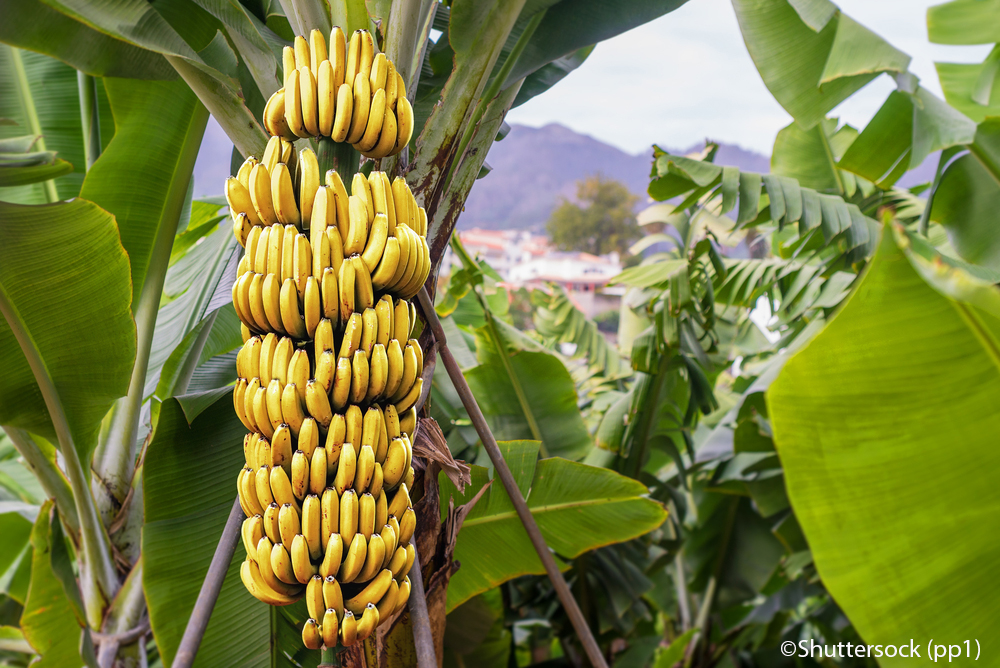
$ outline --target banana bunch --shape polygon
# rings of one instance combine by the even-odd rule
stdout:
[[[240,569],[244,584],[256,598],[274,605],[286,605],[306,597],[310,617],[302,631],[306,647],[350,645],[371,636],[375,628],[405,606],[411,589],[408,574],[416,555],[409,542],[417,524],[409,494],[413,484],[412,443],[417,423],[416,404],[423,389],[423,351],[413,335],[417,312],[409,299],[421,288],[431,271],[426,215],[401,177],[391,182],[382,171],[353,177],[350,195],[336,170],[329,171],[322,183],[316,155],[308,148],[296,153],[288,138],[272,136],[261,158],[249,157],[225,188],[236,236],[245,249],[233,288],[233,302],[242,325],[244,343],[238,353],[233,408],[249,432],[244,439],[245,464],[236,479],[240,502],[246,517],[242,533],[248,557]]]
[[[273,94],[267,102],[263,116],[264,126],[270,135],[293,141],[297,138],[325,136],[336,142],[349,142],[366,157],[376,159],[397,154],[410,142],[414,127],[413,109],[407,98],[403,78],[383,53],[376,54],[373,36],[366,30],[355,31],[348,45],[341,27],[334,27],[330,34],[329,47],[322,31],[312,30],[308,41],[302,36],[296,36],[293,47],[285,47],[283,51],[284,86]]]

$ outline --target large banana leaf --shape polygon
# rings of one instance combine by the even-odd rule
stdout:
[[[50,500],[42,506],[31,532],[31,542],[33,549],[30,586],[25,608],[20,620],[20,626],[30,644],[43,657],[32,665],[38,668],[61,668],[84,665],[80,654],[81,632],[76,616],[60,582],[52,569],[50,557],[53,547],[51,543],[52,538],[51,523],[58,520],[53,510],[53,504]]]
[[[54,181],[60,199],[67,199],[79,194],[85,170],[84,145],[82,137],[78,79],[74,69],[52,58],[27,51],[20,53],[28,86],[26,90],[33,102],[42,134],[45,150],[57,152],[57,157],[71,163],[75,171]],[[16,125],[0,125],[0,139],[22,136],[32,133],[32,127],[25,112],[24,99],[25,90],[22,86],[11,48],[0,44],[0,117],[15,121]],[[39,204],[47,201],[43,185],[39,183],[30,185],[0,190],[0,199],[25,204]],[[97,86],[101,119],[101,139],[105,146],[114,136],[114,124],[103,86]],[[4,23],[8,25],[8,17],[4,16]]]
[[[180,217],[194,164],[208,118],[205,109],[183,81],[144,81],[108,78],[105,83],[116,125],[116,136],[88,173],[80,194],[116,216],[123,245],[128,253],[131,267],[133,299],[138,301],[154,253],[155,241],[162,228],[172,237]],[[160,272],[165,269],[166,258],[160,258]]]
[[[36,352],[53,384],[81,454],[93,445],[99,424],[113,401],[126,392],[135,351],[135,327],[131,318],[128,259],[120,243],[114,217],[90,202],[78,199],[67,203],[40,206],[0,205],[0,296],[10,304],[16,323],[0,322],[0,366],[4,371],[4,383],[0,385],[0,423],[15,425],[56,440],[46,405],[21,347],[26,344]],[[10,325],[24,329],[27,339],[19,345]]]
[[[216,400],[198,413],[198,406],[205,402],[196,396],[168,399],[162,404],[157,429],[145,460],[144,504],[146,511],[142,550],[144,562],[143,585],[148,603],[151,623],[164,664],[170,666],[235,497],[235,477],[243,464],[242,440],[245,430],[232,409],[231,395],[215,393]],[[239,567],[246,553],[240,543],[227,575],[195,664],[201,666],[234,665],[263,668],[271,665],[268,606],[253,599],[240,582]]]
[[[0,15],[4,16],[4,21],[0,23],[0,40],[11,45],[45,54],[61,60],[79,70],[97,76],[149,79],[176,79],[176,73],[161,55],[133,46],[95,30],[57,11],[38,0],[0,0]]]
[[[1000,386],[1000,297],[995,288],[941,263],[927,262],[911,254],[908,245],[886,229],[877,252],[853,294],[821,333],[788,361],[766,395],[777,449],[783,463],[790,502],[807,538],[823,582],[859,632],[869,642],[898,643],[919,637],[952,644],[968,638],[991,638],[1000,599],[1000,584],[989,574],[1000,556],[997,534],[1000,499],[991,472],[1000,467],[995,438],[1000,422],[995,405]],[[881,666],[904,666],[909,660],[881,658]],[[999,665],[983,644],[986,665]]]
[[[663,505],[644,496],[648,490],[640,483],[610,470],[567,461],[557,458],[537,460],[539,443],[535,441],[513,441],[499,443],[505,458],[549,547],[561,558],[570,559],[594,548],[635,538],[659,527],[667,517]],[[476,595],[519,575],[544,573],[544,569],[502,485],[493,479],[492,470],[474,465],[471,483],[461,495],[445,475],[439,476],[443,516],[447,515],[448,497],[454,498],[456,506],[470,501],[486,485],[494,481],[464,520],[455,549],[455,558],[463,565],[449,582],[447,604],[450,610]]]
[[[821,122],[827,113],[882,72],[899,73],[906,71],[911,58],[846,15],[836,11],[836,6],[827,0],[791,3],[787,0],[732,0],[747,48],[765,84],[775,98],[805,130]]]

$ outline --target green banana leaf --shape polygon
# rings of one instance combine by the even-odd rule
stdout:
[[[4,540],[0,548],[0,581],[4,580],[9,570],[19,565],[19,561],[26,551],[30,554],[30,538],[33,522],[37,519],[38,507],[18,502],[5,501],[0,503],[0,535],[4,535]]]
[[[859,135],[853,127],[846,125],[839,128],[837,119],[826,119],[809,130],[804,130],[794,122],[779,131],[776,137],[771,158],[771,173],[796,179],[802,186],[847,197],[853,196],[858,186],[854,175],[838,168],[837,161]],[[871,184],[866,184],[867,190],[871,190]]]
[[[984,576],[1000,556],[996,527],[999,498],[990,472],[1000,466],[994,435],[1000,425],[994,402],[1000,387],[1000,367],[996,353],[1000,336],[1000,297],[995,288],[943,263],[929,262],[911,254],[905,239],[885,229],[877,253],[841,310],[811,342],[789,359],[766,397],[791,503],[807,539],[823,582],[860,634],[870,643],[907,643],[911,637],[950,643],[969,638],[991,638],[1000,590],[995,578]],[[880,658],[882,667],[910,665],[912,660]],[[999,665],[983,644],[983,662]]]
[[[662,504],[645,497],[648,490],[640,483],[610,470],[556,458],[537,460],[539,444],[536,440],[500,442],[501,450],[550,548],[562,559],[570,559],[595,548],[631,539],[657,529],[667,517]],[[454,558],[463,565],[449,582],[447,601],[449,611],[473,597],[517,576],[544,573],[544,569],[515,511],[508,495],[489,469],[473,466],[472,481],[461,495],[446,476],[440,475],[442,517],[446,518],[449,498],[458,506],[470,501],[488,484],[493,483],[467,515],[458,536]]]
[[[80,196],[94,202],[116,216],[122,241],[130,260],[133,301],[137,302],[151,264],[158,263],[155,271],[164,272],[166,259],[155,257],[157,235],[169,233],[172,238],[189,188],[189,183],[209,114],[183,81],[145,81],[108,78],[105,83],[116,125],[116,136],[88,172]]]
[[[30,346],[37,352],[51,381],[82,456],[94,443],[98,427],[113,401],[126,393],[135,353],[135,327],[131,316],[128,259],[120,241],[113,216],[86,200],[77,199],[70,202],[36,207],[0,203],[0,295],[11,304],[18,326],[25,328]],[[0,322],[0,368],[4,369],[5,381],[0,387],[0,423],[18,426],[56,440],[46,405],[20,345],[7,321]]]
[[[928,8],[927,15],[928,38],[932,43],[958,45],[988,44],[1000,42],[1000,31],[995,20],[1000,4],[997,0],[954,0]]]
[[[0,26],[0,40],[10,45],[48,55],[64,62],[76,69],[95,76],[147,79],[172,79],[177,77],[176,73],[161,55],[133,46],[95,30],[57,11],[40,0],[0,0],[0,15],[5,16]]]
[[[164,665],[170,666],[236,495],[236,476],[243,464],[242,440],[245,430],[233,412],[231,396],[227,393],[203,410],[184,410],[198,404],[196,396],[166,399],[161,406],[158,426],[145,460],[144,505],[146,512],[142,541],[144,565],[143,586],[149,608],[150,621]],[[234,665],[263,668],[271,665],[268,606],[253,599],[242,584],[238,569],[246,554],[239,543],[197,657],[196,666]]]
[[[39,661],[31,664],[38,668],[63,668],[83,665],[80,648],[82,634],[72,607],[64,592],[62,585],[52,569],[50,560],[52,531],[51,522],[57,521],[52,501],[47,501],[40,510],[31,532],[31,542],[33,549],[30,587],[20,625],[26,639],[35,651],[42,655]]]
[[[68,199],[79,194],[86,168],[82,135],[78,80],[74,69],[52,58],[28,51],[20,51],[27,82],[31,82],[27,88],[34,105],[46,150],[55,151],[58,158],[72,164],[73,172],[56,178],[54,182],[60,199]],[[12,48],[0,44],[0,117],[14,120],[17,125],[0,125],[0,140],[32,134],[32,127],[26,115],[18,72],[12,57]],[[0,190],[0,199],[23,204],[39,204],[47,202],[43,184],[35,184]],[[104,146],[112,140],[115,128],[103,85],[97,87],[100,116],[101,139]]]

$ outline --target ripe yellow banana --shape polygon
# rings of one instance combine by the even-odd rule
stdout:
[[[269,228],[269,234],[267,235],[266,254],[266,273],[275,275],[280,277],[283,252],[283,247],[285,235],[285,227],[279,223]]]
[[[335,473],[336,467],[339,460],[341,449],[346,439],[346,422],[344,414],[335,414],[330,426],[327,436],[325,447],[327,451],[328,471],[328,476],[332,477]]]
[[[336,368],[336,355],[330,350],[325,350],[317,356],[316,360],[315,382],[323,393],[327,396],[325,400],[328,407],[329,405],[329,393],[332,389],[335,370]],[[323,424],[324,428],[328,428],[330,419],[332,421],[332,412],[327,422]],[[307,386],[307,403],[308,401],[309,391]],[[327,319],[322,322],[329,322]]]
[[[397,135],[395,147],[392,154],[398,153],[409,144],[412,138],[414,127],[414,117],[412,105],[406,97],[399,97],[396,110],[397,118]]]
[[[386,385],[383,394],[385,396],[392,397],[399,388],[402,382],[405,366],[405,361],[403,352],[399,340],[394,338],[389,341],[386,351],[388,369]]]
[[[320,320],[323,316],[322,305],[319,282],[312,276],[306,276],[305,289],[303,297],[303,320],[308,338],[314,338],[315,332]]]
[[[370,273],[360,255],[355,255],[350,259],[355,268],[355,309],[362,310],[373,307],[375,302],[373,286]]]
[[[375,147],[379,140],[379,136],[382,129],[385,118],[385,92],[383,88],[374,93],[370,106],[366,126],[360,138],[356,142],[352,142],[357,150],[363,153],[369,152]]]
[[[319,495],[326,489],[327,477],[327,461],[325,448],[317,448],[312,453],[310,464],[310,478],[309,489],[312,494]]]
[[[302,221],[311,221],[314,199],[320,185],[321,176],[316,155],[309,147],[299,151],[298,170],[299,192],[299,199]]]
[[[265,508],[274,502],[269,483],[269,472],[267,466],[261,466],[256,469],[254,480],[256,492],[256,497],[262,509],[261,516]]]
[[[323,639],[319,623],[314,618],[310,618],[305,621],[302,632],[302,638],[303,644],[307,649],[314,650],[318,650],[322,648],[323,644]]]
[[[334,271],[338,275],[345,256],[343,246],[343,242],[339,228],[335,226],[327,227],[326,235],[327,239],[328,252],[330,257],[330,266]]]
[[[376,267],[372,272],[372,278],[373,288],[380,291],[385,290],[390,284],[393,276],[398,268],[400,259],[400,243],[398,239],[394,237],[387,238],[382,254]]]
[[[264,126],[268,134],[280,137],[287,140],[293,140],[297,138],[291,131],[287,123],[285,115],[285,89],[281,88],[270,96],[264,110],[263,117]]]
[[[281,542],[279,515],[280,517],[280,507],[276,502],[272,502],[265,511],[263,518],[263,524],[264,534],[273,542]],[[254,545],[259,541],[259,537],[254,540]],[[250,549],[247,554],[251,554]]]
[[[406,450],[402,440],[399,438],[394,438],[390,443],[386,457],[382,467],[385,487],[390,490],[394,489],[402,480],[406,471]]]
[[[264,534],[263,518],[256,516],[245,518],[241,526],[241,535],[243,543],[248,555],[255,553],[255,548],[260,539]]]
[[[289,503],[296,511],[300,511],[300,506],[292,490],[291,480],[283,467],[279,466],[272,466],[269,475],[271,491],[276,503],[282,506]]]
[[[344,602],[341,587],[334,574],[332,574],[324,578],[323,588],[324,602],[328,610],[333,609],[339,617],[344,614]]]
[[[412,508],[407,508],[403,513],[402,517],[399,518],[400,528],[399,542],[402,544],[408,543],[414,532],[416,524],[415,514]]]
[[[350,441],[343,443],[338,462],[338,465],[334,480],[334,487],[341,496],[341,508],[343,511],[345,491],[353,484],[355,475],[357,462],[357,457],[355,447]]]
[[[403,277],[410,269],[415,261],[414,251],[414,245],[408,226],[403,224],[397,224],[396,233],[396,237],[399,241],[400,255],[395,272],[390,279],[386,289],[396,291],[400,287]]]
[[[271,191],[271,178],[268,169],[262,164],[257,164],[251,171],[249,179],[249,190],[253,207],[263,225],[269,226],[279,222],[274,209]]]
[[[348,489],[340,496],[339,519],[339,533],[343,541],[345,546],[350,546],[357,532],[357,528],[359,517],[359,502],[357,493],[352,489]]]
[[[396,614],[399,612],[406,606],[411,590],[410,581],[408,577],[404,576],[403,580],[399,584],[399,592],[397,596],[396,607],[392,614]]]
[[[304,124],[301,94],[300,70],[296,69],[287,77],[285,87],[285,121],[291,133],[298,137],[308,137],[308,132]]]
[[[346,56],[345,75],[347,83],[352,83],[359,70],[359,65],[361,53],[361,36],[362,30],[356,30],[352,35],[346,50]]]
[[[349,226],[348,233],[343,245],[344,258],[363,252],[368,235],[368,221],[363,197],[355,194],[349,197]]]
[[[376,461],[372,478],[368,491],[370,493],[376,498],[377,502],[383,492],[384,481],[384,477],[381,464],[377,461]],[[378,507],[377,505],[376,518],[376,528],[379,526],[378,521]],[[376,449],[376,459],[378,455],[378,451]]]
[[[264,581],[256,561],[248,557],[241,566],[241,579],[248,590],[255,598],[271,605],[279,606],[288,605],[297,601],[299,597],[298,594],[290,595],[285,595],[271,589]]]
[[[388,524],[386,519],[382,526],[381,536],[385,546],[385,553],[382,567],[386,569],[398,545],[397,537],[392,526]],[[380,496],[380,500],[377,504],[377,516],[381,511],[387,519],[387,514],[385,511],[385,497],[384,492]]]
[[[304,36],[296,36],[293,41],[293,45],[295,61],[295,68],[297,69],[304,66],[308,67],[310,63],[310,58],[308,42]]]
[[[273,356],[279,340],[279,336],[273,332],[269,332],[262,340],[259,357],[258,367],[261,384],[266,386],[271,381],[271,367]]]
[[[263,305],[266,321],[270,329],[280,333],[285,332],[281,319],[280,308],[280,282],[277,276],[273,274],[266,274],[262,284],[262,293]]]
[[[298,69],[299,75],[298,79],[300,92],[303,122],[308,136],[315,137],[319,135],[319,126],[317,96],[317,80],[307,65]]]
[[[355,310],[355,283],[356,279],[354,263],[345,261],[342,264],[338,280],[338,287],[340,295],[339,313],[341,327],[346,326],[347,322]]]
[[[325,544],[326,546],[324,553],[323,559],[319,567],[319,573],[325,578],[329,576],[334,576],[338,573],[342,559],[344,546],[342,538],[339,533],[335,532],[330,534]]]
[[[389,156],[395,149],[397,142],[397,120],[393,111],[387,105],[384,109],[384,117],[381,125],[379,138],[375,146],[363,154],[367,157],[375,159],[380,159]]]
[[[369,81],[372,90],[385,89],[388,71],[388,61],[383,53],[379,53],[374,58],[370,74]]]
[[[290,173],[286,164],[280,162],[275,164],[274,168],[271,172],[271,189],[273,200],[273,204],[278,221],[284,225],[300,225],[301,221],[300,214],[295,199],[295,193]]]
[[[252,169],[259,161],[255,156],[251,155],[241,164],[236,177],[241,184],[246,188],[249,194],[249,174]]]
[[[284,328],[292,337],[305,340],[308,336],[304,320],[299,309],[299,300],[294,281],[288,279],[282,285],[279,293],[281,320]]]
[[[406,509],[412,505],[410,499],[407,485],[403,482],[394,494],[392,499],[389,503],[388,508],[389,515],[397,518],[401,518]],[[397,531],[397,536],[400,534]]]
[[[353,313],[348,320],[344,328],[344,332],[339,353],[339,357],[345,357],[349,358],[353,357],[354,352],[360,348],[364,329],[363,313]]]
[[[290,546],[295,535],[301,533],[301,526],[299,514],[291,504],[284,504],[279,509],[277,521],[278,521],[279,539],[277,542]]]
[[[320,432],[319,425],[313,417],[308,417],[303,420],[298,437],[298,449],[303,451],[307,457],[311,461],[314,454],[319,445]]]
[[[352,405],[347,408],[345,419],[346,423],[346,432],[345,441],[354,444],[355,454],[361,446],[361,441],[363,433],[363,415],[360,409],[357,405]]]
[[[393,580],[392,573],[386,569],[380,569],[373,575],[373,579],[356,595],[345,601],[345,608],[359,615],[370,603],[377,603],[385,594],[389,589]]]
[[[357,71],[364,76],[366,81],[370,76],[375,54],[373,37],[370,32],[362,29],[360,37],[360,52],[358,60]]]
[[[343,617],[340,621],[340,632],[341,644],[346,647],[355,645],[358,641],[357,630],[357,622],[353,614],[348,610],[344,612]]]
[[[392,555],[386,568],[389,569],[394,579],[403,577],[402,571],[406,564],[407,558],[407,552],[404,546],[399,546]]]
[[[394,324],[394,315],[392,299],[389,295],[383,295],[376,304],[375,307],[377,322],[377,332],[376,343],[384,346],[388,345],[389,340],[393,338]]]
[[[388,217],[384,214],[376,214],[366,246],[361,254],[362,259],[367,269],[369,275],[374,274],[383,256],[388,240]]]
[[[306,587],[305,594],[305,600],[309,617],[318,620],[322,620],[326,610],[326,608],[323,598],[322,590],[323,578],[319,575],[315,575],[309,582]]]
[[[357,628],[356,632],[358,641],[366,641],[373,634],[380,621],[378,609],[374,603],[369,603],[357,623]]]
[[[410,190],[405,181],[402,177],[398,176],[393,181],[391,186],[397,223],[410,224],[410,201],[412,197]]]
[[[313,29],[309,35],[309,64],[311,72],[315,75],[321,63],[328,60],[327,44],[323,33],[317,29]],[[313,616],[319,621],[321,616]]]
[[[270,555],[270,567],[275,577],[283,583],[291,585],[297,585],[299,583],[295,576],[288,550],[282,543],[276,543],[272,545]]]
[[[347,584],[355,581],[364,566],[367,554],[367,542],[362,534],[355,533],[351,542],[347,554],[343,560],[337,579],[342,583]]]
[[[366,446],[373,448],[377,445],[377,438],[379,426],[381,419],[381,411],[376,407],[372,406],[366,412],[363,419],[360,444]]]
[[[323,310],[322,312],[323,318],[329,321],[339,321],[340,301],[339,288],[336,270],[331,267],[327,267],[323,272],[319,290]],[[334,236],[337,237],[336,230],[331,230]],[[326,244],[326,240],[321,238],[321,243]]]
[[[304,536],[300,534],[295,536],[292,542],[290,552],[293,568],[295,576],[301,584],[307,584],[312,576],[318,573],[318,568],[311,563],[308,545]]]
[[[345,141],[351,144],[356,144],[364,135],[368,125],[372,102],[372,95],[367,76],[360,71],[353,80],[353,104],[351,125]]]
[[[308,490],[309,482],[310,462],[303,451],[297,449],[293,455],[291,467],[291,481],[292,491],[297,500],[301,500],[305,497]]]
[[[248,290],[248,299],[251,316],[259,329],[266,329],[268,324],[265,314],[263,292],[263,282],[264,276],[260,274],[252,274],[250,284]]]
[[[334,201],[336,205],[336,224],[341,234],[342,240],[346,239],[349,216],[349,196],[340,174],[336,170],[332,169],[327,171],[326,176],[326,185],[332,188],[334,192]]]
[[[292,584],[283,582],[278,578],[273,570],[271,557],[273,545],[269,539],[265,536],[260,539],[257,546],[256,562],[263,582],[269,588],[273,591],[286,596],[298,596],[303,592],[302,587]]]
[[[266,167],[269,173],[273,173],[276,164],[280,161],[281,151],[281,139],[277,136],[271,136],[267,143],[260,162]]]
[[[336,647],[339,642],[339,622],[337,612],[332,609],[328,609],[324,613],[321,623],[321,629],[323,644],[329,648]]]
[[[334,383],[331,395],[332,401],[332,408],[338,411],[342,410],[347,404],[350,398],[350,393],[352,377],[351,359],[344,357],[338,359],[336,373],[334,379]]]
[[[238,218],[238,214],[245,213],[248,220],[251,225],[261,225],[262,223],[253,205],[250,193],[247,187],[243,185],[237,177],[231,177],[226,180],[225,187],[225,193],[231,216],[235,222]],[[239,229],[243,230],[245,226],[241,224]],[[246,228],[248,234],[250,228]],[[239,234],[236,238],[240,238]]]
[[[399,342],[400,346],[406,347],[411,326],[408,306],[405,300],[397,300],[394,310],[393,319],[393,337]]]
[[[354,95],[350,84],[344,83],[337,87],[335,114],[330,136],[333,141],[340,143],[346,141],[353,121],[353,107]]]
[[[328,543],[331,535],[335,534],[339,536],[339,512],[340,498],[333,487],[327,487],[321,496],[321,539],[324,544]],[[339,556],[338,558],[338,569],[339,567]]]
[[[382,344],[376,344],[373,348],[371,357],[368,389],[366,395],[365,400],[370,402],[380,398],[386,387],[388,376],[388,360],[385,348]]]
[[[310,216],[309,242],[312,253],[312,275],[318,279],[322,277],[323,270],[330,266],[329,248],[325,241],[325,231],[335,220],[335,209],[332,190],[327,186],[319,186],[314,194]]]
[[[253,403],[260,386],[259,379],[253,377],[248,384],[246,389],[243,394],[244,396],[244,409],[243,414],[246,418],[252,431],[259,431],[254,413]]]
[[[272,379],[265,390],[265,403],[266,409],[272,430],[276,431],[284,422],[280,401],[282,389],[280,383],[277,379]],[[273,431],[270,438],[274,437]]]
[[[352,371],[350,398],[352,403],[357,404],[363,400],[367,393],[369,378],[369,363],[364,351],[358,349],[355,353],[351,361]]]
[[[399,438],[401,434],[400,423],[398,414],[393,405],[390,404],[386,406],[384,413],[384,419],[386,426],[388,438],[392,439]]]
[[[289,362],[287,375],[288,383],[293,384],[296,386],[300,402],[304,404],[306,385],[309,380],[310,365],[308,354],[305,349],[298,349],[293,354]]]
[[[332,323],[330,319],[322,319],[317,329],[314,341],[314,355],[318,361],[324,351],[336,351]]]
[[[390,616],[394,613],[399,591],[399,587],[395,580],[390,579],[390,585],[388,590],[379,601],[376,605],[379,611],[380,621],[384,620],[388,620]]]
[[[366,541],[371,539],[375,529],[375,524],[376,502],[373,496],[366,492],[361,494],[358,506],[358,524],[357,531],[365,536]]]
[[[397,72],[392,61],[387,61],[387,71],[386,82],[387,106],[395,111],[398,98],[398,85]]]
[[[315,494],[308,494],[303,501],[302,510],[302,534],[305,539],[311,561],[317,561],[321,558],[323,544],[321,540],[321,505],[320,498]],[[317,453],[325,453],[324,449],[317,449]]]
[[[290,473],[291,461],[293,455],[292,444],[292,434],[287,424],[282,424],[276,429],[271,441],[271,464],[272,468],[283,468],[287,478]],[[272,495],[273,493],[273,480],[272,481]],[[273,478],[273,472],[270,476]]]
[[[334,81],[338,87],[345,82],[345,78],[347,61],[346,44],[346,40],[342,28],[338,26],[334,26],[330,33],[329,44],[329,59],[333,68],[335,77]]]
[[[251,268],[257,273],[267,273],[267,257],[272,229],[270,226],[262,228],[257,238],[251,241],[248,236],[248,242],[253,244],[248,250],[248,257],[252,257]],[[249,251],[252,249],[253,253],[252,256]]]
[[[375,213],[373,196],[370,183],[362,174],[358,173],[352,178],[352,189],[351,196],[360,197],[365,205],[365,219],[366,229],[374,220]],[[354,212],[351,212],[351,216],[355,216]]]
[[[363,351],[368,358],[377,338],[378,334],[378,319],[374,308],[367,308],[361,315],[362,326],[361,329],[361,335],[358,348]]]
[[[394,405],[397,411],[401,413],[407,411],[416,404],[421,394],[423,386],[423,378],[418,377],[409,392]]]
[[[289,337],[281,337],[277,344],[272,358],[271,367],[271,373],[272,379],[277,379],[283,388],[289,381],[288,373],[295,350],[294,341]]]
[[[417,364],[417,359],[415,351],[411,346],[407,345],[403,353],[403,369],[401,381],[397,389],[389,398],[393,404],[397,404],[412,391],[412,389],[416,382],[419,371]],[[402,413],[405,409],[400,409],[398,405],[396,407],[397,413]]]

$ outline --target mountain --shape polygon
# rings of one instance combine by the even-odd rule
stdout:
[[[487,176],[477,181],[472,189],[459,223],[459,228],[512,229],[543,230],[550,213],[562,198],[573,199],[577,181],[598,173],[622,182],[645,203],[653,150],[637,155],[631,155],[615,147],[557,124],[550,124],[539,128],[513,125],[508,135],[491,148],[486,161],[493,169]],[[745,170],[764,172],[769,171],[769,159],[765,156],[731,145],[721,144],[716,159],[719,164],[733,165]],[[682,150],[666,149],[675,153],[684,154],[699,149],[703,144]]]

